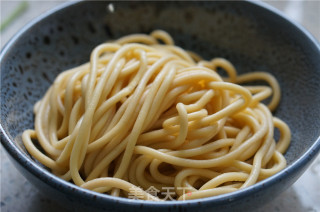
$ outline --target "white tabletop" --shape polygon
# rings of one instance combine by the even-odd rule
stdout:
[[[1,206],[0,211],[5,212],[17,212],[21,211],[30,212],[37,212],[44,211],[49,212],[57,211],[64,212],[68,211],[61,206],[44,196],[17,171],[9,160],[1,145],[0,147],[1,155],[0,177],[1,179]],[[319,155],[313,163],[297,182],[273,201],[257,211],[260,212],[281,211],[300,212],[313,212],[320,211],[320,157]],[[301,24],[307,29],[320,41],[320,0],[307,1],[299,0],[292,0],[290,1],[266,1],[266,2],[282,11],[290,18]],[[29,1],[27,10],[4,30],[0,35],[1,48],[18,30],[35,17],[61,3],[65,1],[43,1]],[[1,21],[5,19],[15,8],[21,1],[10,1],[0,0],[1,12]]]

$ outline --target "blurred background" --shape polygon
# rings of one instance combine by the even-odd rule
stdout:
[[[0,148],[1,159],[0,174],[1,183],[0,186],[1,205],[0,212],[17,212],[21,211],[28,212],[52,211],[67,212],[63,207],[47,198],[37,191],[35,187],[28,182],[12,165],[1,145]],[[291,187],[273,201],[257,211],[260,212],[281,211],[300,212],[315,212],[320,211],[320,154],[302,177]],[[45,0],[39,1],[0,0],[1,15],[0,18],[1,26],[0,43],[1,49],[8,41],[15,34],[24,26],[36,17],[60,4],[66,1],[49,1]],[[290,19],[304,26],[319,42],[320,40],[320,0],[288,0],[284,1],[262,1],[281,11]]]

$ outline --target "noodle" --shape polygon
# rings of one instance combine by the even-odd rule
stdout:
[[[174,45],[173,39],[164,31],[157,30],[148,35],[136,34],[123,37],[118,40],[97,46],[91,54],[90,63],[62,72],[55,80],[42,99],[34,105],[35,121],[35,130],[24,130],[22,137],[25,147],[34,158],[47,167],[56,175],[81,187],[110,195],[156,201],[173,199],[180,200],[202,198],[232,192],[252,185],[275,174],[286,166],[286,161],[283,155],[288,147],[291,137],[290,129],[285,123],[271,114],[280,101],[280,88],[275,78],[268,73],[256,72],[238,75],[233,65],[223,58],[216,58],[207,62],[194,53],[186,51]],[[265,80],[270,86],[244,86],[239,85],[257,80]],[[229,77],[223,78],[215,71],[221,67]],[[280,133],[279,141],[275,141],[274,133],[276,127]],[[271,101],[267,106],[260,102],[271,96]],[[33,140],[37,140],[41,148],[36,147]],[[150,187],[159,194],[150,194]]]

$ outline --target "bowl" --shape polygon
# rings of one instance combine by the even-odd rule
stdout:
[[[94,2],[83,1],[79,2],[69,2],[58,7],[43,15],[30,23],[11,39],[1,52],[1,141],[11,160],[21,173],[46,195],[70,209],[78,211],[179,211],[232,211],[253,210],[270,201],[296,181],[307,168],[320,151],[320,59],[320,47],[316,40],[305,30],[285,17],[274,9],[264,4],[251,1],[177,2],[108,2],[100,1]],[[288,165],[285,169],[271,177],[247,188],[232,193],[206,198],[186,201],[156,202],[127,199],[101,194],[78,187],[55,176],[28,154],[22,143],[21,135],[24,130],[33,127],[33,105],[43,94],[60,72],[88,61],[90,53],[94,47],[105,41],[133,33],[148,33],[154,29],[162,29],[167,31],[173,36],[177,45],[196,52],[208,59],[219,56],[224,57],[231,61],[241,73],[257,70],[270,72],[277,78],[282,89],[282,99],[275,114],[287,123],[293,131],[291,144],[285,155]]]

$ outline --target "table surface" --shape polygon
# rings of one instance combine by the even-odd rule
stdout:
[[[1,206],[0,211],[5,212],[14,212],[19,211],[31,212],[47,211],[45,212],[57,211],[64,212],[68,210],[49,199],[45,197],[18,172],[9,160],[2,146],[0,146],[1,158],[0,174],[1,182],[0,188],[1,192]],[[291,187],[276,198],[275,200],[259,209],[258,212],[280,211],[301,212],[313,212],[320,211],[320,157],[319,155],[305,173]],[[320,21],[319,17],[320,11],[320,0],[306,1],[292,0],[290,1],[264,1],[283,12],[291,19],[301,24],[315,36],[320,41]],[[31,20],[46,11],[64,2],[63,0],[58,1],[29,1],[27,10],[19,17],[14,21],[1,33],[0,38],[1,47],[22,27]],[[0,0],[1,12],[1,22],[13,11],[20,1],[8,1]]]

